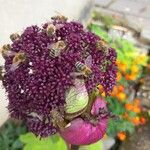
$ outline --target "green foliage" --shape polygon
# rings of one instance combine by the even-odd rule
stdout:
[[[108,36],[107,32],[106,32],[101,28],[99,28],[101,27],[95,24],[90,24],[88,27],[90,31],[94,33],[104,39],[105,41],[110,42],[111,42],[112,39]]]
[[[107,131],[108,136],[114,136],[112,137],[116,136],[117,133],[121,131],[124,131],[132,134],[134,131],[134,125],[130,122],[126,120],[119,118],[121,119],[116,120],[112,119],[109,120]]]
[[[136,113],[132,111],[128,111],[129,116],[132,118],[136,117],[138,115]]]
[[[95,143],[90,145],[84,146],[80,146],[79,150],[102,150],[102,141],[99,141]]]
[[[96,34],[102,38],[107,42],[108,42],[111,47],[115,48],[117,52],[117,56],[118,60],[119,60],[124,63],[128,63],[129,66],[133,60],[139,55],[139,52],[138,52],[136,47],[130,42],[126,40],[121,38],[115,39],[115,40],[110,37],[107,32],[102,29],[99,25],[94,24],[90,24],[89,27],[90,31]]]
[[[139,54],[135,46],[130,42],[126,40],[119,38],[115,40],[114,43],[111,43],[111,46],[116,49],[118,55],[116,56],[118,56],[118,60],[123,63],[125,63],[130,66],[133,61]]]
[[[119,117],[120,118],[113,120],[115,119],[110,119],[108,124],[107,133],[110,136],[116,136],[117,133],[121,131],[125,131],[129,133],[133,133],[134,129],[134,125],[130,122],[124,119]],[[107,100],[109,103],[108,107],[111,112],[117,116],[122,116],[126,111],[124,107],[124,104],[119,102],[116,98],[110,97],[108,97]],[[129,112],[129,114],[131,117],[135,117],[136,114],[133,112]]]
[[[5,125],[1,128],[0,135],[0,150],[22,150],[23,145],[19,139],[19,135],[24,134],[28,131],[27,130],[25,126],[24,127],[23,123],[18,125],[19,124],[17,124],[12,121],[8,121],[8,122],[4,124]]]
[[[47,138],[44,138],[40,139],[33,134],[32,133],[28,133],[24,135],[22,135],[21,134],[20,139],[25,145],[23,149],[24,150],[67,150],[67,146],[63,139],[58,135],[54,135]],[[93,144],[84,146],[80,146],[79,150],[101,150],[102,148],[102,143],[103,142],[99,141],[98,142]]]
[[[129,83],[128,82],[123,75],[120,81],[117,82],[120,84],[125,86],[123,87],[128,87]]]
[[[25,145],[23,149],[24,150],[67,150],[67,147],[64,141],[60,136],[56,135],[51,136],[47,138],[43,138],[41,139],[37,137],[34,134],[30,133],[26,133],[28,134],[22,135],[21,134],[20,139]]]
[[[108,107],[111,112],[113,112],[113,114],[118,115],[116,116],[123,115],[125,113],[125,109],[122,103],[119,102],[119,101],[112,97],[108,97],[107,100],[109,103]]]

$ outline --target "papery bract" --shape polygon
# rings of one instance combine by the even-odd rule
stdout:
[[[63,131],[60,131],[60,135],[69,143],[75,145],[84,145],[91,144],[98,141],[99,140],[103,137],[106,132],[107,122],[108,122],[108,118],[107,116],[105,117],[100,119],[97,125],[94,126],[93,124],[87,121],[85,121],[81,118],[77,118],[72,121],[71,122],[69,127],[65,127],[67,128]],[[103,108],[106,109],[106,104],[105,100],[101,99],[102,98],[97,98],[94,104],[91,112],[95,115],[98,114],[99,109]]]

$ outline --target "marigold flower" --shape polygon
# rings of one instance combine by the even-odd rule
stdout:
[[[125,75],[125,77],[128,81],[129,80],[133,81],[137,79],[137,74],[136,73],[133,73]]]
[[[135,100],[134,98],[134,105],[138,107],[140,106],[141,102],[141,100],[136,98]]]
[[[117,81],[120,81],[122,77],[121,73],[119,72],[117,72]]]
[[[136,113],[140,113],[141,111],[142,110],[138,107],[134,106],[132,110],[132,111]]]
[[[115,96],[121,101],[122,101],[126,99],[126,94],[121,92],[120,92]]]
[[[139,69],[137,65],[132,65],[130,69],[131,69],[132,74],[136,73],[135,74],[139,71]]]
[[[123,85],[118,85],[118,90],[121,92],[123,92],[125,88],[124,87]]]
[[[116,96],[117,92],[118,94],[118,90],[117,86],[114,86],[114,87],[111,93],[111,96]]]
[[[117,135],[118,139],[122,141],[124,141],[126,138],[126,133],[124,132],[119,132]]]
[[[127,68],[127,64],[121,63],[118,67],[121,72],[124,73],[126,72]]]
[[[146,119],[143,117],[140,118],[140,122],[143,126],[146,122]]]
[[[137,126],[138,125],[140,124],[140,119],[137,115],[136,117],[132,118],[132,120],[131,120],[133,124]]]
[[[133,109],[133,105],[130,103],[126,103],[125,106],[126,110],[131,111]]]

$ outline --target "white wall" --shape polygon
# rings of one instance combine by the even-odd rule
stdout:
[[[88,12],[93,3],[93,0],[0,0],[0,47],[4,44],[10,42],[9,37],[10,34],[16,32],[22,31],[26,26],[29,26],[33,24],[37,24],[39,25],[47,21],[53,16],[57,14],[56,12],[60,12],[62,14],[66,16],[70,19],[80,20],[84,18]],[[6,99],[5,92],[3,88],[2,90],[2,86],[0,83],[0,126],[8,117],[8,113],[6,107],[8,102]],[[4,63],[4,61],[1,56],[0,59],[0,65]]]

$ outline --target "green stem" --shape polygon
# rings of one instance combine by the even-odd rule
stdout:
[[[79,150],[79,146],[77,145],[71,145],[71,150]]]
[[[95,101],[97,96],[96,91],[93,91],[89,97],[89,101],[87,105],[87,108],[85,112],[87,114],[91,114],[92,107]]]

